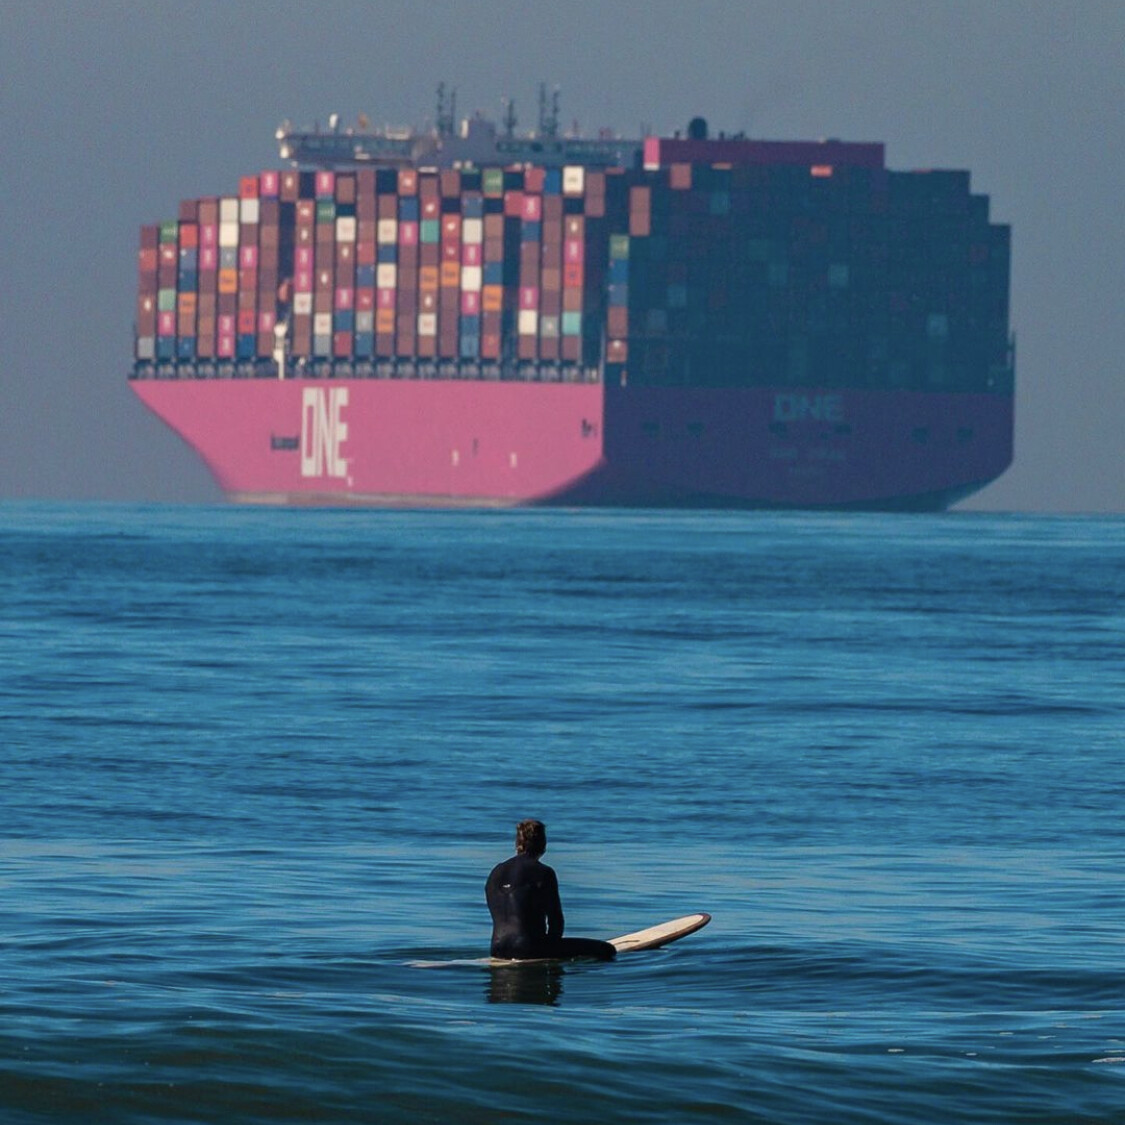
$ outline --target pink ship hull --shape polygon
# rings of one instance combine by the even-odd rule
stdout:
[[[1012,459],[1012,398],[1004,395],[816,389],[611,387],[594,384],[389,380],[223,380],[135,380],[130,384],[141,400],[200,455],[223,490],[235,501],[292,504],[486,506],[549,504],[645,506],[943,508],[999,477]]]

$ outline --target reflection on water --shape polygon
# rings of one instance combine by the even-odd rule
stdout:
[[[495,1004],[526,1004],[555,1005],[562,992],[562,983],[565,970],[561,963],[551,962],[516,963],[508,965],[491,966],[487,991],[487,1002]]]

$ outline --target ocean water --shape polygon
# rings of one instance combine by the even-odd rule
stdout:
[[[1053,1123],[1125,1122],[1125,707],[1125,518],[533,512],[498,513],[265,511],[230,508],[7,504],[0,519],[0,1123],[344,1122]],[[713,913],[711,926],[673,946],[604,963],[490,969],[483,881],[525,815],[546,820],[570,934],[607,937],[698,909]]]

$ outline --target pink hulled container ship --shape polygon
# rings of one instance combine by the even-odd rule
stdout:
[[[177,219],[142,228],[133,391],[197,452],[231,500],[256,503],[421,506],[556,505],[941,509],[994,481],[1012,460],[1014,366],[1008,315],[1010,229],[990,221],[988,197],[971,192],[967,171],[888,171],[882,144],[710,138],[700,118],[681,136],[638,140],[560,135],[556,111],[541,98],[539,129],[526,135],[476,117],[458,124],[443,97],[434,129],[423,131],[359,128],[277,133],[286,168],[243,177],[237,193],[182,202]]]

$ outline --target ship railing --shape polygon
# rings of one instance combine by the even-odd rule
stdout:
[[[445,359],[311,359],[288,357],[285,363],[285,379],[376,379],[414,381],[471,381],[545,383],[600,383],[604,375],[600,366],[573,362]],[[278,367],[275,360],[260,358],[250,360],[138,361],[129,372],[130,380],[278,379]]]

